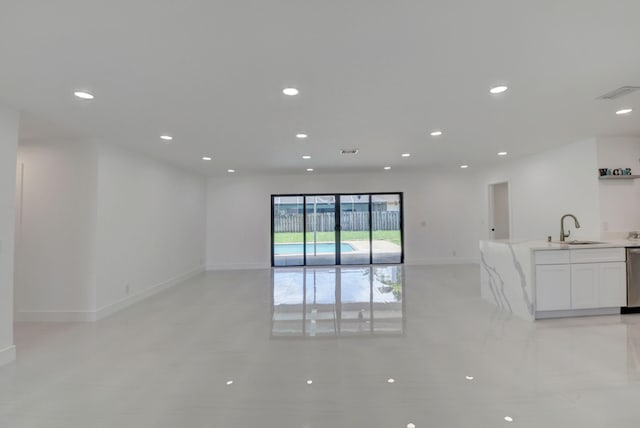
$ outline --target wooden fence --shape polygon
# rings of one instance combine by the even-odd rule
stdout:
[[[369,230],[369,212],[345,212],[341,214],[341,230],[346,231],[364,231]],[[372,230],[400,230],[400,213],[392,211],[374,211],[372,214]],[[326,232],[335,230],[335,215],[332,213],[320,213],[316,214],[307,214],[307,231],[311,231]],[[274,217],[274,232],[292,232],[303,233],[303,214],[294,214]]]

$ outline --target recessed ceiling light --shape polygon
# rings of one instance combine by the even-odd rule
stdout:
[[[309,385],[310,385],[314,382],[310,379],[305,382]]]
[[[498,152],[497,155],[500,156],[506,156],[507,154],[507,152],[505,151],[501,151],[503,152]]]
[[[505,416],[504,419],[504,420],[508,422],[512,422],[513,420],[513,418],[509,416]]]
[[[469,165],[465,165],[467,164],[463,165],[460,165],[460,168],[465,169],[469,167]]]
[[[431,131],[430,135],[434,137],[441,136],[443,133],[443,131],[439,130],[435,130]]]
[[[295,88],[286,88],[282,90],[283,94],[290,96],[294,96],[299,94],[299,90]]]
[[[384,170],[391,170],[391,166],[386,166],[385,165]]]
[[[76,97],[85,100],[90,100],[94,99],[94,95],[91,94],[91,93],[84,91],[75,91],[74,94]]]
[[[416,428],[416,425],[413,423],[408,423],[407,426],[407,428]]]
[[[474,377],[472,376],[465,376],[465,379],[468,380],[474,380]]]
[[[203,155],[202,160],[208,161],[212,160],[212,157],[204,156]]]
[[[232,173],[236,172],[235,171],[234,169],[228,169],[227,172]]]
[[[301,133],[297,133],[299,134],[296,134],[296,138],[300,139],[304,139],[308,138],[308,134]]]
[[[391,378],[387,379],[387,381],[390,385],[391,384],[395,382],[395,380],[396,379]]]
[[[409,157],[412,155],[409,153],[404,153],[400,156],[405,157]]]
[[[312,172],[315,170],[312,168],[307,168],[306,171],[308,172]]]
[[[634,110],[630,108],[625,108],[617,111],[616,112],[617,115],[623,115],[631,113]]]
[[[491,94],[499,94],[504,92],[507,91],[508,87],[503,85],[499,85],[491,88],[490,91]]]
[[[226,383],[226,385],[231,385],[233,384],[233,380],[228,380]]]
[[[173,137],[169,135],[162,135],[161,134],[160,139],[167,141],[169,141],[173,140]]]
[[[304,155],[303,154],[302,159],[311,159],[311,156],[309,155]]]

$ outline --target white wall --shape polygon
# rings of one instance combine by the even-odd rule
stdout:
[[[626,238],[629,231],[640,231],[640,180],[635,179],[631,180],[599,180],[601,223],[602,236],[611,239]],[[597,142],[598,168],[631,168],[633,174],[640,175],[640,139],[626,138],[599,138]]]
[[[267,268],[270,264],[270,195],[296,193],[331,193],[404,192],[405,263],[430,263],[469,262],[477,260],[481,217],[478,207],[482,203],[476,188],[472,170],[456,170],[406,174],[391,172],[360,174],[320,174],[269,176],[243,176],[239,174],[209,178],[207,190],[207,269]]]
[[[149,295],[174,284],[204,269],[205,179],[168,165],[117,147],[89,142],[21,142],[18,162],[21,170],[24,164],[24,179],[17,183],[23,200],[19,211],[16,262],[16,304],[18,321],[92,321],[106,316]]]
[[[16,321],[90,320],[95,309],[95,293],[93,268],[97,181],[97,160],[95,144],[84,141],[21,141],[18,150],[18,177],[17,190],[21,201],[17,209],[16,254],[15,265]]]
[[[96,301],[98,318],[105,316],[127,303],[200,272],[204,269],[205,229],[205,179],[182,170],[111,145],[100,144],[99,152],[96,245]]]
[[[563,214],[570,213],[576,215],[581,225],[581,229],[575,229],[570,218],[566,220],[567,228],[571,230],[571,239],[600,239],[600,218],[599,185],[597,175],[597,161],[596,140],[591,140],[567,145],[542,153],[510,161],[506,158],[504,163],[482,170],[478,192],[482,192],[481,210],[484,216],[488,217],[488,184],[508,181],[511,207],[511,239],[520,240],[545,240],[550,234],[555,242],[559,239],[560,219]],[[488,239],[489,233],[488,228],[482,231],[483,239]]]
[[[0,365],[7,363],[15,359],[15,347],[13,343],[13,322],[14,244],[15,210],[15,188],[18,135],[18,126],[19,116],[17,112],[0,105]]]

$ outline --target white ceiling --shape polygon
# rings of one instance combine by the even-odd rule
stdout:
[[[390,164],[394,171],[436,166],[456,168],[460,163],[477,164],[499,161],[495,152],[506,150],[511,158],[595,136],[640,136],[640,91],[614,101],[596,101],[597,96],[624,85],[640,85],[640,54],[639,0],[481,0],[395,0],[270,0],[108,0],[2,0],[0,10],[0,100],[23,111],[22,138],[88,138],[123,145],[202,173],[219,174],[232,167],[240,173],[304,173],[308,166],[319,172],[380,170]],[[490,96],[487,89],[495,83],[506,83],[511,89],[501,96]],[[97,97],[92,101],[79,101],[71,94],[78,89],[90,90]],[[637,109],[628,117],[615,116],[614,111],[626,105]],[[298,97],[285,97],[280,91],[290,85],[301,91]],[[340,148],[360,148],[358,156],[340,156]],[[175,136],[171,145],[160,141],[163,132]],[[428,135],[436,127],[446,132],[437,139]],[[299,131],[311,135],[303,143],[294,137]],[[201,161],[202,155],[213,155],[214,161]],[[403,152],[412,152],[411,158],[400,158]]]

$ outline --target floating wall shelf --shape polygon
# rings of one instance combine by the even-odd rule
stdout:
[[[626,180],[640,178],[640,175],[608,175],[606,176],[599,176],[600,181],[601,180],[623,180],[628,179]]]

